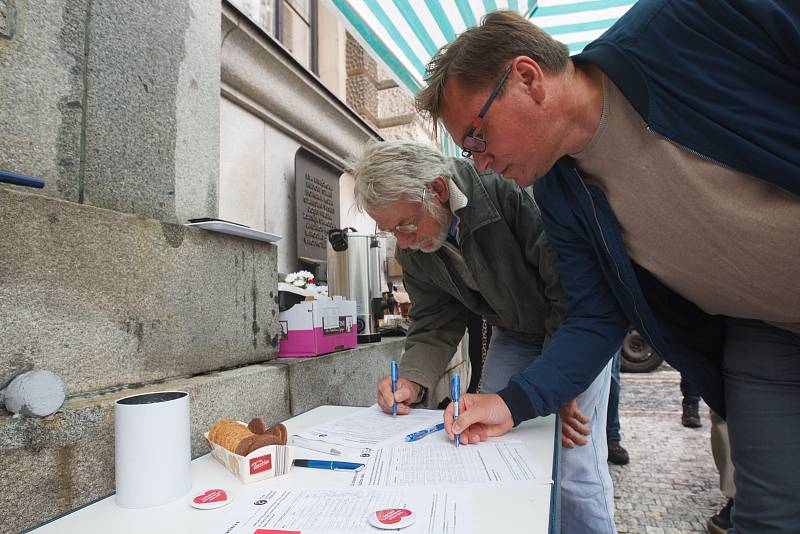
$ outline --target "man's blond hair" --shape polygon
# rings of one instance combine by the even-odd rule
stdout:
[[[503,70],[514,57],[527,56],[536,61],[547,72],[562,72],[569,63],[569,51],[566,45],[555,40],[548,34],[514,11],[500,10],[483,16],[480,26],[469,28],[437,52],[426,67],[426,86],[416,96],[416,106],[419,111],[426,113],[433,119],[434,131],[441,114],[444,87],[449,77],[455,76],[466,89],[479,89],[497,83]]]

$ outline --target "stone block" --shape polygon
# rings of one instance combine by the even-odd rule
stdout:
[[[17,13],[15,0],[0,0],[0,37],[12,39],[16,36],[17,17]]]
[[[383,338],[380,342],[360,345],[354,349],[325,355],[314,358],[280,358],[275,361],[287,364],[292,416],[297,415],[321,405],[369,406],[376,402],[375,386],[381,378],[388,373],[392,359],[398,359],[402,352],[405,338]]]
[[[275,232],[274,228],[265,228],[265,198],[266,164],[265,151],[266,147],[265,126],[262,120],[223,97],[221,101],[220,126],[221,161],[219,183],[219,218],[236,222],[259,230]],[[273,199],[283,197],[276,194]],[[279,233],[285,237],[289,237],[283,232]]]
[[[145,0],[126,2],[92,2],[87,42],[86,98],[89,115],[85,131],[86,168],[84,182],[84,201],[92,205],[171,222],[182,222],[195,217],[214,217],[217,213],[217,184],[219,168],[219,110],[220,4],[198,0],[153,3]]]
[[[66,383],[68,395],[128,384],[144,383],[273,359],[277,349],[277,246],[58,200],[0,187],[0,276],[0,364],[0,378],[24,367],[47,369],[59,375]]]
[[[354,349],[325,355],[314,358],[279,358],[276,362],[287,364],[292,416],[297,415],[321,405],[369,406],[376,403],[376,386],[379,380],[390,372],[390,362],[401,357],[406,338],[388,337],[377,343],[363,344]],[[460,372],[465,388],[469,381],[469,362],[463,342],[456,351],[448,367],[448,372],[439,382],[430,396],[433,408],[440,400],[449,396],[449,377]]]
[[[285,365],[261,364],[141,388],[124,390],[100,396],[67,400],[62,412],[45,419],[19,419],[0,417],[0,469],[4,475],[0,480],[0,515],[3,519],[1,532],[17,532],[108,494],[114,490],[114,401],[125,396],[159,390],[181,390],[190,393],[192,450],[193,457],[208,453],[208,448],[202,434],[218,419],[226,417],[246,420],[258,416],[270,422],[284,420],[290,416]]]
[[[369,76],[374,80],[378,80],[378,64],[350,33],[347,33],[346,47],[345,51],[346,55],[345,63],[347,72],[349,76],[356,74],[365,74]]]
[[[429,123],[423,122],[417,114],[417,118],[413,121],[408,123],[392,125],[381,129],[380,131],[384,139],[407,139],[429,144],[436,145]]]
[[[0,79],[3,85],[0,94],[0,168],[34,176],[46,180],[44,194],[72,201],[79,201],[79,183],[81,128],[83,113],[84,34],[88,0],[58,0],[47,2],[4,0],[0,4],[8,33],[0,33]]]
[[[378,92],[372,80],[367,75],[357,75],[349,76],[346,83],[347,102],[353,109],[372,123],[378,122]]]
[[[6,12],[16,11],[14,37],[0,37],[0,77],[3,81],[0,102],[0,167],[47,180],[44,193],[58,198],[174,222],[185,222],[188,218],[216,216],[219,149],[219,30],[220,4],[198,0],[153,3],[142,0],[131,2],[90,2],[86,0],[55,0],[51,2],[24,2],[3,0]]]
[[[389,88],[383,89],[377,92],[378,112],[378,117],[383,121],[393,117],[404,116],[411,116],[416,118],[416,111],[413,98],[406,90],[396,86]]]

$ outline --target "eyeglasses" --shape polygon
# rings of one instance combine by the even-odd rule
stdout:
[[[511,71],[510,66],[504,70],[498,83],[493,90],[477,116],[472,122],[471,127],[464,138],[461,144],[462,152],[462,156],[466,158],[471,157],[473,153],[483,153],[486,149],[486,141],[481,137],[475,135],[476,130],[480,128],[482,120],[488,111],[491,105],[501,90]]]
[[[412,223],[400,224],[391,229],[383,230],[376,232],[376,236],[386,238],[392,236],[396,236],[398,233],[403,234],[413,234],[418,230],[417,221],[418,223],[419,213],[417,215]],[[424,187],[421,197],[420,204],[420,211],[424,205],[427,192],[427,187]]]

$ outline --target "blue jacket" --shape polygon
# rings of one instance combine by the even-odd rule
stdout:
[[[613,26],[572,60],[595,64],[619,87],[652,131],[696,153],[800,195],[800,1],[794,0],[641,0]],[[723,317],[707,315],[692,303],[671,291],[629,258],[615,216],[602,190],[583,182],[571,159],[565,156],[533,188],[549,240],[559,256],[562,285],[570,297],[564,320],[541,357],[524,372],[514,376],[507,388],[499,392],[511,410],[515,422],[555,412],[562,403],[585,390],[618,346],[630,322],[660,354],[697,386],[711,409],[724,416],[724,400],[720,366],[724,333]]]

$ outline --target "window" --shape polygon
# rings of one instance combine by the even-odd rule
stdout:
[[[317,52],[317,0],[230,0],[243,14],[260,27],[267,33],[282,43],[300,63],[313,72],[318,75]]]

